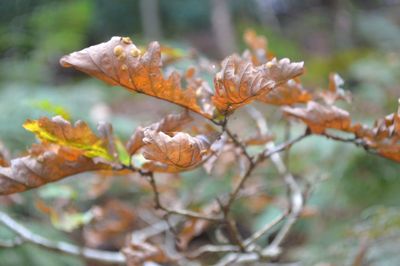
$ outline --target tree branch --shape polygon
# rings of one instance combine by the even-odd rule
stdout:
[[[162,210],[168,214],[166,215],[178,215],[185,216],[191,218],[208,220],[214,222],[221,222],[221,218],[210,216],[203,214],[184,209],[171,209],[163,205],[161,201],[160,196],[154,175],[151,171],[146,173],[140,173],[144,176],[147,177],[153,191],[154,196],[155,208],[158,209]]]
[[[113,252],[100,250],[77,246],[66,242],[60,241],[53,241],[36,234],[17,222],[4,212],[0,212],[0,222],[12,231],[17,234],[17,238],[16,238],[10,242],[8,247],[13,247],[27,243],[31,243],[53,251],[75,256],[78,256],[88,260],[95,261],[100,263],[119,264],[124,264],[126,260],[124,256],[121,252]],[[19,238],[21,240],[16,240]]]

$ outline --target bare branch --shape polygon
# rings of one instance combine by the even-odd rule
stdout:
[[[238,246],[230,245],[204,245],[194,251],[191,252],[186,255],[186,257],[190,259],[194,259],[206,253],[217,253],[232,252],[236,252],[240,251],[239,247]]]
[[[269,223],[265,225],[259,230],[257,232],[253,233],[253,235],[246,239],[244,242],[245,247],[247,247],[253,243],[269,231],[276,225],[282,221],[286,216],[285,212],[284,214],[283,212],[282,214],[278,216],[273,220]]]
[[[21,245],[25,243],[31,243],[53,251],[75,256],[78,256],[88,260],[104,263],[117,264],[121,264],[125,263],[125,259],[124,255],[120,252],[113,252],[100,250],[77,246],[66,242],[60,241],[53,241],[36,234],[17,222],[4,212],[0,212],[0,222],[15,233],[16,233],[20,240],[14,239],[9,247],[13,247],[17,245]]]
[[[162,210],[168,214],[166,215],[178,215],[185,216],[191,218],[208,220],[214,222],[221,222],[221,218],[206,215],[188,210],[184,209],[171,209],[163,205],[161,201],[160,196],[154,175],[151,171],[146,173],[140,173],[143,175],[147,177],[150,184],[152,188],[154,196],[155,208],[158,209]]]

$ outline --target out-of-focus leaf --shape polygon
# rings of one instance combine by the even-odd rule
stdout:
[[[93,214],[90,210],[82,213],[72,209],[70,210],[61,210],[52,207],[41,201],[36,202],[36,207],[45,214],[49,215],[51,222],[57,229],[68,232],[72,232],[74,230],[79,228],[83,225],[88,224],[93,218]]]
[[[172,261],[161,247],[157,246],[148,242],[131,242],[122,249],[122,251],[125,256],[127,260],[127,266],[132,266],[143,265],[147,261],[158,263],[166,264]]]
[[[210,221],[202,219],[191,218],[184,223],[183,226],[178,235],[179,241],[179,248],[183,250],[186,250],[189,244],[193,239],[206,231],[212,224]],[[213,202],[212,204],[206,205],[206,206],[202,208],[201,213],[204,213],[206,215],[212,215],[216,213],[219,209],[219,206]]]
[[[254,51],[262,50],[266,51],[267,49],[268,42],[266,38],[263,36],[257,35],[255,31],[251,29],[247,29],[244,33],[243,35],[243,39],[248,47],[249,47]]]
[[[308,91],[304,90],[300,82],[292,79],[279,86],[268,93],[257,99],[268,104],[279,105],[292,105],[298,103],[306,103],[312,99],[312,95]]]
[[[119,85],[131,90],[142,93],[180,105],[206,117],[211,117],[211,114],[205,112],[201,106],[197,103],[196,91],[191,88],[183,89],[181,86],[181,79],[178,73],[174,71],[166,80],[163,76],[161,69],[161,56],[160,45],[156,42],[151,43],[144,54],[136,47],[128,37],[114,37],[107,42],[96,45],[63,57],[60,61],[61,65],[65,67],[73,67],[77,69],[102,80],[112,85]]]
[[[84,238],[87,245],[96,248],[113,246],[114,243],[117,248],[122,246],[126,233],[132,230],[133,224],[136,220],[136,216],[133,209],[129,206],[121,201],[115,199],[107,201],[103,206],[97,206],[92,208],[93,218],[92,222],[84,228]]]
[[[158,132],[162,131],[168,134],[179,130],[186,124],[193,120],[192,119],[187,112],[177,114],[170,114],[163,118],[162,120],[147,127],[141,127],[137,128],[135,132],[131,137],[127,144],[127,150],[129,154],[133,154],[144,145],[143,139],[144,137],[144,133],[145,129],[149,129]]]
[[[39,145],[34,145],[29,152],[28,156],[23,157],[11,160],[9,167],[0,167],[0,195],[10,194],[23,191],[43,185],[47,183],[56,181],[65,177],[84,172],[103,169],[109,169],[111,166],[100,163],[96,163],[90,158],[84,155],[82,151],[74,148],[60,146],[53,144],[44,143]]]
[[[216,74],[214,82],[215,86],[215,94],[212,98],[213,103],[221,113],[228,113],[268,93],[273,89],[284,83],[290,79],[295,78],[303,73],[303,63],[292,63],[286,58],[279,61],[275,58],[265,64],[256,67],[249,61],[243,59],[236,55],[232,55],[223,61],[221,71]]]
[[[244,33],[243,35],[243,39],[247,46],[248,47],[250,48],[251,52],[251,58],[252,62],[256,65],[259,65],[266,62],[268,55],[269,57],[268,50],[268,43],[267,39],[263,36],[257,35],[255,31],[251,29],[247,29]]]
[[[351,102],[352,95],[349,91],[345,91],[342,87],[344,83],[343,79],[336,73],[331,73],[329,76],[329,84],[328,91],[324,91],[320,93],[320,97],[329,105],[335,104],[334,103],[338,100],[344,100],[349,103]]]
[[[301,119],[310,129],[313,133],[318,134],[324,133],[326,129],[334,129],[346,131],[351,131],[351,121],[350,116],[348,112],[335,106],[325,106],[313,101],[309,101],[306,108],[295,107],[297,108],[285,107],[282,108],[287,115],[295,117]]]
[[[86,157],[100,157],[110,161],[115,159],[108,149],[106,141],[96,136],[86,123],[82,121],[78,121],[73,125],[59,116],[58,116],[51,119],[44,117],[37,120],[27,120],[23,126],[26,130],[33,132],[43,143],[52,143],[81,150]]]
[[[118,139],[115,140],[116,151],[118,155],[118,160],[124,165],[130,165],[130,163],[131,159],[129,154],[123,143]]]
[[[172,47],[171,46],[161,45],[162,61],[164,65],[170,64],[187,56],[184,50]]]
[[[151,161],[144,164],[144,167],[152,171],[171,172],[178,172],[188,170],[202,163],[206,155],[208,154],[211,143],[206,137],[201,135],[199,136],[193,137],[186,133],[179,132],[172,136],[172,137],[162,132],[158,132],[151,130],[145,130],[144,134],[146,138],[142,139],[145,144],[143,148],[143,154],[146,159]]]
[[[49,114],[63,117],[65,120],[69,120],[71,119],[71,115],[70,114],[64,107],[60,105],[56,105],[52,103],[48,100],[40,100],[42,101],[37,101],[33,103],[34,106],[49,113]]]
[[[60,198],[70,200],[70,199],[74,199],[77,197],[77,193],[71,186],[63,185],[53,184],[42,188],[39,190],[39,194],[41,198],[50,200],[51,199],[58,199]]]

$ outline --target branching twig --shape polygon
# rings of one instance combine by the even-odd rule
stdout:
[[[240,251],[239,247],[234,245],[205,245],[187,254],[186,257],[190,259],[194,259],[206,253],[217,253],[232,252],[236,252]]]
[[[278,216],[273,220],[269,223],[265,225],[244,241],[245,248],[249,246],[265,234],[269,231],[276,225],[282,221],[286,216],[286,213],[282,213],[282,214]]]
[[[0,222],[15,233],[17,234],[17,238],[14,239],[9,247],[12,247],[26,243],[31,243],[42,247],[50,250],[66,254],[71,255],[83,257],[85,259],[101,263],[120,264],[125,263],[125,259],[124,255],[120,252],[113,252],[94,249],[84,247],[80,247],[69,243],[60,241],[53,241],[36,234],[17,222],[4,212],[0,212]],[[16,240],[19,238],[21,240]]]
[[[222,218],[220,218],[199,213],[184,209],[171,209],[163,205],[160,199],[160,196],[154,175],[151,171],[146,173],[140,173],[143,175],[147,177],[150,184],[152,188],[154,196],[155,208],[158,209],[162,210],[168,214],[166,215],[178,215],[185,216],[191,218],[208,220],[214,222],[220,222]]]

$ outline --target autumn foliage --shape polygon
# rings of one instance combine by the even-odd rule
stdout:
[[[80,173],[91,171],[111,171],[123,174],[130,172],[137,173],[147,180],[154,195],[155,207],[168,215],[181,217],[172,226],[180,225],[177,237],[181,238],[179,245],[182,253],[173,257],[167,254],[160,241],[151,242],[145,237],[130,237],[121,251],[128,265],[140,265],[146,261],[162,263],[196,259],[205,253],[228,254],[220,257],[221,261],[229,261],[229,254],[255,261],[277,257],[281,252],[280,245],[288,233],[281,228],[274,239],[267,247],[258,246],[256,240],[276,225],[268,226],[246,238],[239,232],[231,210],[253,172],[263,161],[270,160],[275,164],[289,190],[288,208],[281,217],[277,217],[276,224],[283,223],[288,230],[297,218],[304,214],[307,191],[303,191],[279,157],[280,152],[288,149],[297,142],[312,134],[321,135],[333,140],[352,143],[368,151],[400,163],[400,110],[380,119],[371,127],[353,121],[349,112],[336,105],[338,101],[351,101],[351,94],[342,88],[343,82],[339,75],[333,73],[329,77],[329,87],[321,93],[305,89],[300,79],[305,67],[303,62],[293,62],[287,58],[278,59],[268,50],[266,39],[248,30],[243,38],[249,47],[242,55],[234,54],[224,59],[213,75],[214,84],[209,84],[197,76],[198,70],[194,67],[181,74],[175,71],[166,76],[163,70],[162,47],[156,42],[150,43],[146,49],[138,48],[129,37],[113,37],[108,41],[62,57],[60,61],[62,66],[74,68],[114,86],[120,86],[134,93],[141,93],[183,107],[180,114],[170,114],[160,121],[137,129],[126,142],[116,137],[110,124],[100,123],[95,132],[83,120],[72,123],[60,117],[27,120],[23,127],[34,134],[38,140],[24,156],[10,160],[5,154],[0,153],[0,194],[4,195],[21,192]],[[233,151],[244,162],[236,184],[230,193],[211,203],[195,210],[171,208],[161,200],[162,193],[157,184],[157,172],[176,173],[204,167],[209,173],[223,153]],[[240,139],[229,128],[229,119],[235,111],[245,106],[250,106],[254,101],[273,106],[289,121],[296,121],[305,125],[304,134],[277,145],[272,134],[262,129],[263,117],[257,110],[251,109],[259,128],[259,132],[249,132],[249,139]],[[187,252],[189,242],[211,226],[223,226],[228,233],[225,243],[218,243],[211,247],[209,243]],[[263,148],[256,154],[250,154],[248,149],[251,145]]]

